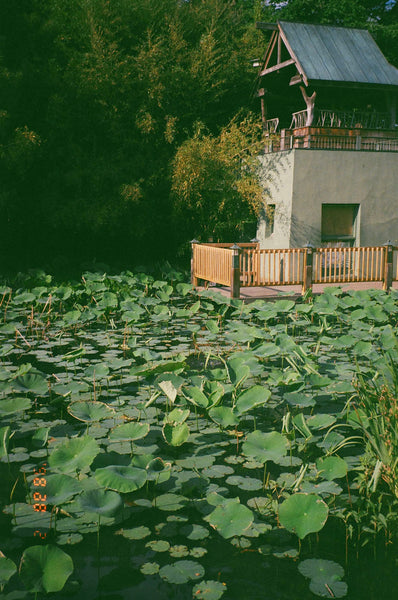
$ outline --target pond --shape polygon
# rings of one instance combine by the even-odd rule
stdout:
[[[336,287],[314,298],[245,304],[207,291],[199,294],[186,282],[184,274],[170,270],[156,277],[142,273],[84,273],[80,282],[56,282],[43,271],[31,272],[1,286],[0,445],[1,502],[0,583],[3,598],[76,598],[237,599],[341,597],[395,599],[396,573],[398,409],[397,341],[398,295],[377,290],[347,293]]]

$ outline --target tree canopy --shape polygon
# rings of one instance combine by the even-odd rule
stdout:
[[[253,94],[255,77],[250,60],[263,54],[267,39],[255,27],[256,20],[291,19],[369,26],[390,60],[397,61],[398,20],[396,3],[352,0],[291,0],[286,3],[255,0],[53,0],[0,0],[0,253],[3,269],[13,263],[19,268],[54,260],[77,262],[94,257],[99,260],[127,264],[174,255],[193,236],[238,234],[240,222],[254,219],[260,195],[252,158],[258,150],[259,108]]]

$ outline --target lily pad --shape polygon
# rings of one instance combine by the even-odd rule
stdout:
[[[253,523],[254,516],[251,510],[245,506],[241,505],[238,498],[225,500],[216,506],[215,510],[210,513],[205,519],[215,529],[225,538],[230,538],[234,536],[238,536],[243,535],[244,531]]]
[[[51,468],[64,473],[70,473],[88,468],[92,463],[94,459],[101,450],[97,442],[89,436],[84,436],[77,438],[73,438],[57,446],[51,453],[49,457],[49,464]]]
[[[66,553],[57,547],[49,544],[44,546],[31,546],[24,551],[21,558],[20,569],[20,576],[27,589],[31,592],[43,592],[48,593],[62,590],[67,580],[73,571],[73,563],[71,557]]]
[[[138,468],[131,466],[115,465],[111,465],[106,467],[97,469],[94,474],[99,483],[106,488],[123,493],[127,493],[135,491],[143,487],[147,479],[147,473],[145,469]]]
[[[161,578],[172,584],[182,584],[202,578],[205,572],[203,567],[198,562],[187,560],[181,560],[169,565],[164,566],[158,571]]]
[[[307,534],[320,531],[325,524],[328,516],[328,507],[324,501],[318,496],[314,494],[295,493],[288,498],[279,506],[279,518],[281,525],[289,531],[296,533],[300,539],[303,539]]]
[[[248,434],[246,442],[244,442],[242,448],[245,455],[260,461],[266,462],[267,460],[276,461],[287,454],[287,439],[281,434],[275,431],[269,433],[265,433],[257,430],[249,434]]]
[[[210,580],[204,580],[193,587],[193,597],[202,600],[219,600],[224,593],[227,589],[226,584],[218,581]]]
[[[14,562],[10,559],[5,556],[0,552],[0,588],[6,584],[9,580],[16,572],[17,568]]]
[[[81,510],[88,513],[92,513],[109,517],[113,516],[121,508],[123,503],[119,494],[113,491],[108,491],[101,489],[93,488],[95,489],[90,489],[82,493],[77,500],[77,504]]]
[[[133,441],[144,438],[148,434],[150,427],[148,423],[134,422],[123,424],[118,426],[113,429],[109,435],[109,439],[116,441]]]
[[[114,410],[102,402],[94,401],[77,401],[70,404],[67,409],[69,414],[79,420],[85,422],[97,422],[112,417]]]

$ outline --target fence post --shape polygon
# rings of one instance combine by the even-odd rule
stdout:
[[[389,239],[384,245],[386,252],[384,264],[383,281],[383,290],[387,291],[391,288],[393,279],[393,244]]]
[[[231,298],[240,298],[240,273],[239,260],[240,248],[236,243],[229,248],[233,250],[232,255],[231,274],[230,278]]]
[[[303,269],[303,277],[302,294],[303,296],[308,289],[312,289],[313,267],[313,256],[314,246],[309,242],[304,246],[305,250]]]
[[[191,283],[194,287],[198,286],[198,279],[195,274],[195,269],[196,265],[194,263],[194,246],[195,244],[199,244],[198,240],[194,239],[190,241],[191,247]]]

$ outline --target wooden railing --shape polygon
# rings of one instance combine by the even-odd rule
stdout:
[[[391,119],[389,113],[381,113],[374,111],[342,110],[320,109],[315,109],[312,125],[316,127],[346,128],[350,129],[354,128],[375,129],[380,129],[385,130],[389,129]],[[289,129],[299,128],[306,126],[308,113],[306,109],[292,114],[292,121]]]
[[[196,242],[192,244],[192,282],[195,286],[202,280],[231,287],[231,297],[240,297],[240,287],[287,285],[302,285],[303,293],[315,283],[341,283],[382,281],[384,289],[389,290],[393,281],[398,281],[398,249],[389,242],[383,246],[373,247],[355,247],[315,248],[309,245],[304,248],[260,250],[257,243],[250,243],[231,246],[230,244],[200,244]]]

